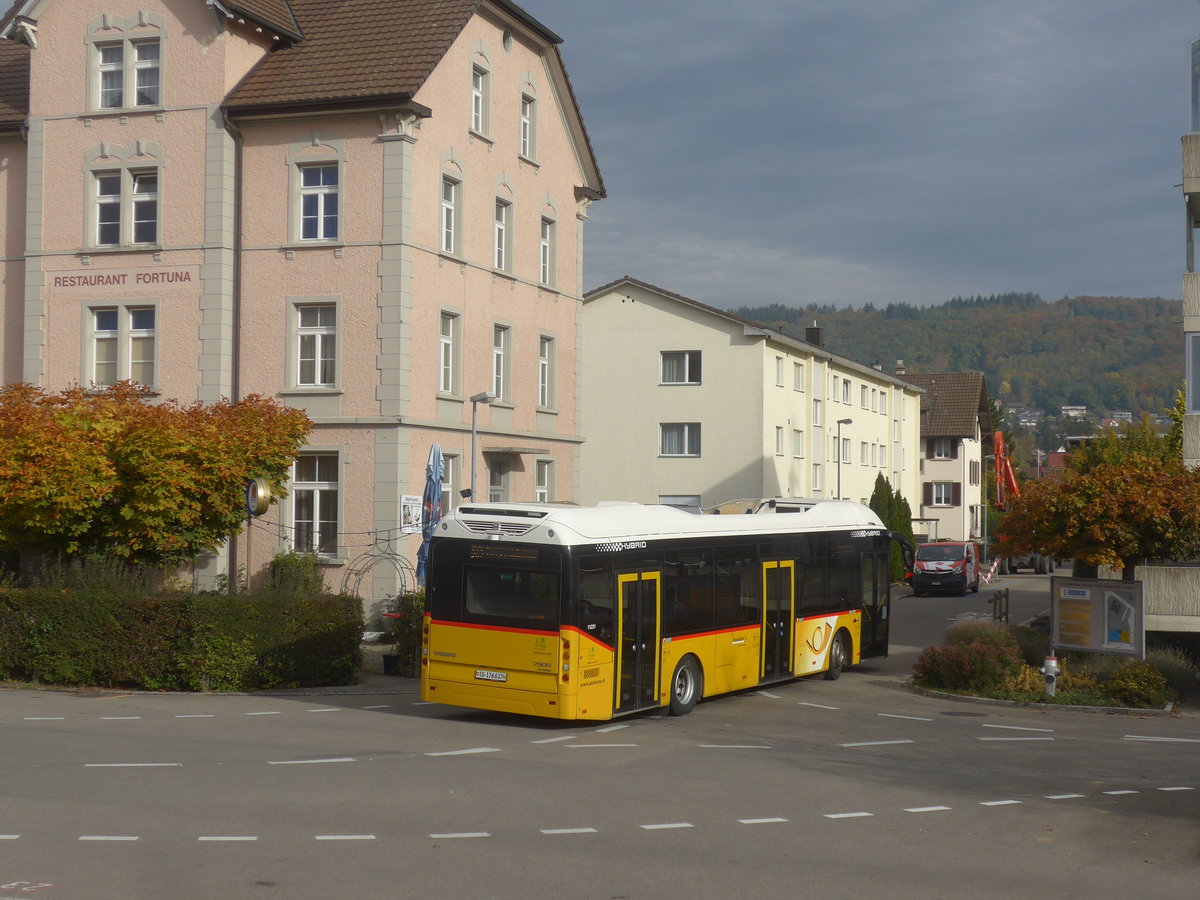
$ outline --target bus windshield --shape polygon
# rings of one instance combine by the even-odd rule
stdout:
[[[557,573],[511,568],[469,566],[464,569],[464,621],[490,621],[496,618],[535,621],[539,627],[549,625],[557,627],[559,616],[559,577]]]

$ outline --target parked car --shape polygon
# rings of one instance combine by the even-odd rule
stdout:
[[[981,548],[976,542],[938,541],[919,545],[916,551],[911,578],[911,585],[914,595],[919,596],[935,591],[946,591],[961,594],[978,591],[980,582]]]

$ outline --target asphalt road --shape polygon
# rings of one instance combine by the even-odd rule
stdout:
[[[836,682],[809,679],[706,702],[685,718],[640,716],[611,723],[576,726],[420,704],[414,681],[376,676],[354,690],[278,695],[169,695],[0,690],[0,896],[98,900],[154,898],[719,898],[747,896],[937,898],[1097,897],[1184,898],[1197,896],[1200,881],[1200,719],[1032,710],[923,697],[904,689],[899,654],[849,672]],[[903,601],[896,602],[896,627],[907,618]]]

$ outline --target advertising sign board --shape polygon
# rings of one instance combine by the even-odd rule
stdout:
[[[1145,625],[1142,582],[1051,577],[1052,646],[1056,649],[1073,649],[1128,656],[1145,659]]]

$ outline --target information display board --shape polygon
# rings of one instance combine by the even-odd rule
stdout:
[[[1084,650],[1145,659],[1143,584],[1139,582],[1051,577],[1052,646],[1056,649]]]

